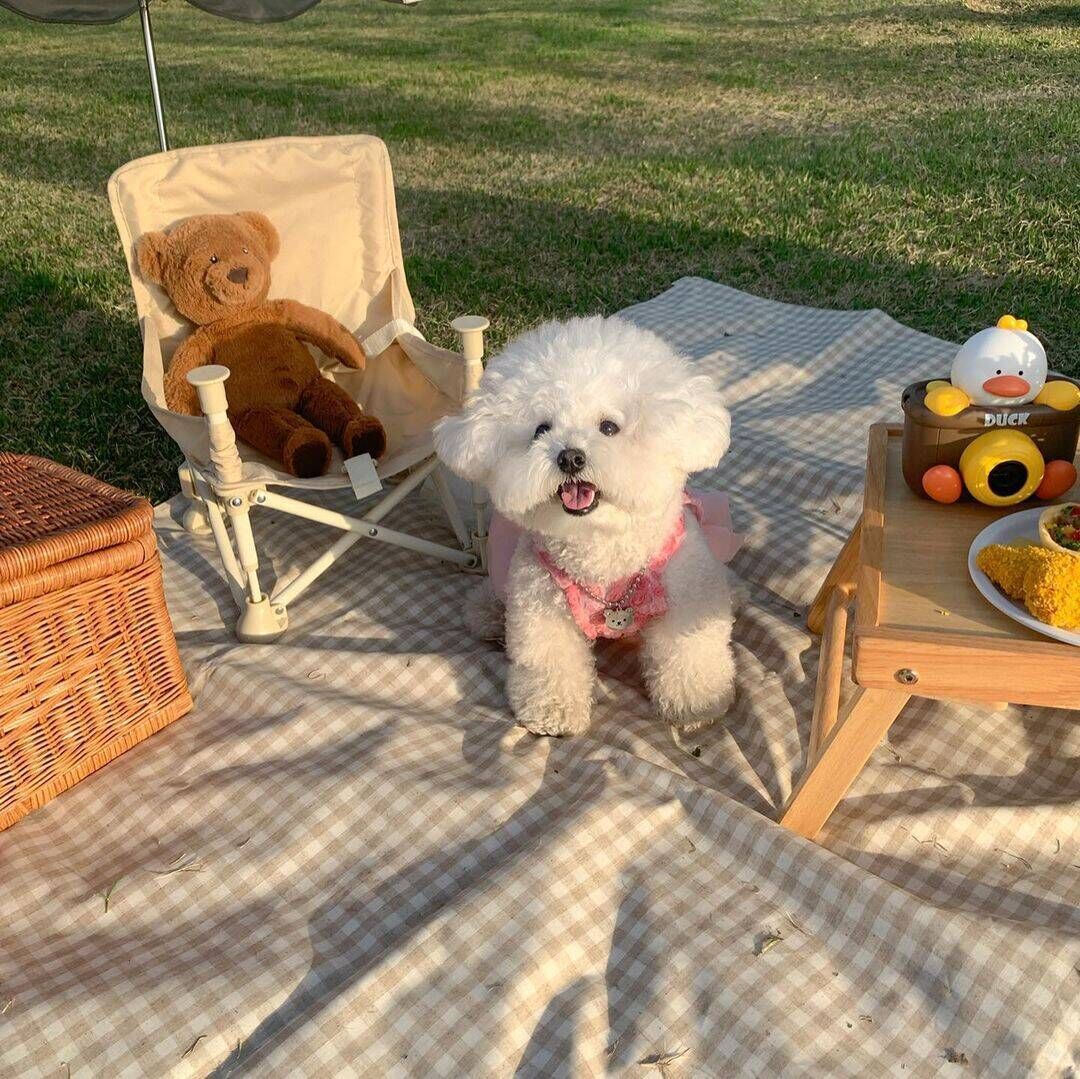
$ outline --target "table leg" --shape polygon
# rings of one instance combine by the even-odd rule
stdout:
[[[910,697],[902,692],[857,687],[834,728],[826,739],[817,760],[810,759],[806,772],[794,791],[780,818],[781,824],[808,838],[814,837],[847,791]]]
[[[837,557],[809,609],[807,616],[807,627],[813,633],[818,634],[822,633],[829,596],[837,586],[847,586],[854,588],[858,566],[862,518],[860,517]]]
[[[839,708],[845,651],[848,609],[853,590],[848,584],[842,584],[832,589],[828,597],[821,640],[813,716],[809,737],[807,759],[810,766],[816,760],[822,745],[835,725]]]

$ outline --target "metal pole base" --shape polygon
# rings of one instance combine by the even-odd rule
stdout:
[[[202,505],[192,499],[182,514],[181,521],[182,526],[186,532],[192,535],[205,535],[211,533],[211,526],[209,518]]]
[[[241,614],[236,624],[235,630],[237,638],[243,643],[272,643],[282,636],[288,627],[288,617],[286,608],[280,604],[273,604],[269,598],[265,596],[259,601],[246,600],[246,608]]]

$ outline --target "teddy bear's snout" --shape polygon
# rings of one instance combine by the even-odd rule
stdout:
[[[228,271],[227,276],[228,280],[236,284],[243,285],[247,283],[249,272],[247,266],[235,266]]]

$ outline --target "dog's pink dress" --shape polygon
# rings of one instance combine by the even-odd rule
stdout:
[[[536,546],[536,555],[565,595],[572,615],[585,636],[592,641],[598,637],[619,638],[633,635],[649,622],[665,613],[668,608],[662,577],[662,571],[683,542],[685,535],[685,516],[680,516],[670,536],[644,570],[614,583],[606,589],[577,582],[557,566],[541,546]],[[732,529],[727,494],[706,491],[693,494],[684,492],[684,505],[696,516],[712,555],[723,564],[731,560],[743,541]],[[505,602],[509,565],[521,534],[519,528],[495,512],[489,529],[488,562],[490,580],[497,595]],[[612,606],[632,612],[632,621],[626,626],[612,626],[605,614]]]

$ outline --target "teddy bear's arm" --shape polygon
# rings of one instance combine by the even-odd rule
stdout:
[[[268,305],[279,320],[299,338],[314,345],[327,355],[353,368],[363,370],[366,364],[364,353],[355,339],[342,324],[328,314],[293,300],[275,300]]]
[[[196,391],[186,380],[187,373],[200,366],[213,363],[215,351],[220,335],[212,326],[201,328],[182,342],[174,353],[164,377],[164,387],[166,402],[171,411],[194,415],[200,413]]]

